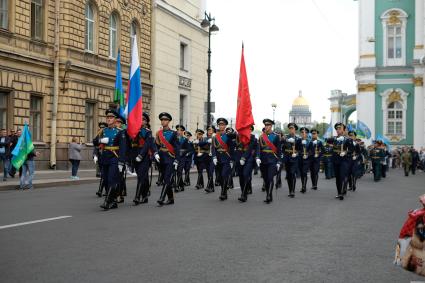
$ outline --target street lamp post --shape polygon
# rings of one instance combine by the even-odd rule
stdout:
[[[273,120],[274,126],[273,124],[273,129],[275,129],[275,111],[277,107],[277,104],[276,103],[272,103],[271,105],[273,112]]]
[[[324,125],[326,117],[324,116],[322,116],[322,135],[326,134],[325,133],[324,131],[326,130],[324,129],[325,127],[325,125]]]
[[[219,27],[215,25],[215,18],[205,12],[203,21],[201,23],[201,27],[206,28],[208,28],[208,64],[207,73],[208,81],[207,108],[207,126],[210,126],[211,122],[211,71],[212,73],[211,66],[211,33],[214,32],[219,31]]]

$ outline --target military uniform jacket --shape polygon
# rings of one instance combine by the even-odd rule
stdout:
[[[219,163],[229,163],[233,161],[232,157],[234,149],[233,138],[234,138],[233,134],[221,133],[216,133],[216,134],[212,140],[212,157],[217,159]],[[222,145],[219,140],[220,140],[224,143]]]
[[[333,155],[333,144],[326,143],[323,147],[323,155],[322,155],[324,159],[331,159]]]
[[[281,157],[282,153],[281,148],[281,140],[280,136],[273,132],[266,134],[268,139],[274,146],[276,150],[274,151],[272,147],[270,147],[266,141],[263,136],[263,134],[259,136],[258,143],[257,158],[260,158],[262,164],[278,163],[281,164]]]
[[[314,150],[312,142],[307,139],[303,140],[304,139],[300,139],[301,146],[299,152],[298,152],[300,157],[302,161],[307,161],[311,158],[310,157],[314,155]]]
[[[241,160],[248,161],[253,161],[257,155],[258,147],[258,143],[257,139],[255,135],[251,134],[249,143],[245,146],[241,143],[238,144],[235,151],[239,153],[239,159],[235,161],[239,162]]]
[[[343,139],[342,141],[336,140],[341,137],[334,137],[333,158],[333,162],[349,161],[352,157],[354,150],[353,140],[350,138],[343,136],[342,135]],[[344,156],[340,156],[343,151],[345,154]]]
[[[176,132],[170,129],[165,129],[167,130],[161,130],[157,132],[155,140],[158,149],[158,153],[160,157],[160,162],[166,164],[173,163],[176,159],[179,163],[180,161],[180,144],[178,140],[178,137]],[[160,135],[161,131],[162,132],[165,139],[165,140],[171,148],[169,149],[165,143],[161,140]]]
[[[379,162],[383,162],[385,157],[385,148],[381,147],[373,146],[375,147],[372,147],[369,153],[370,158],[373,163]]]
[[[108,127],[109,128],[104,128],[102,132],[94,139],[93,144],[98,146],[101,150],[101,157],[98,162],[103,165],[111,164],[120,162],[121,163],[125,163],[126,159],[126,156],[128,148],[128,142],[126,132],[125,130],[122,130],[115,127],[112,128]],[[109,140],[107,144],[101,144],[100,140],[107,137]]]
[[[302,149],[301,138],[295,135],[294,136],[290,135],[287,135],[284,144],[282,145],[284,160],[286,161],[297,162],[298,160],[298,155],[299,151]],[[295,139],[293,143],[289,142],[290,137],[291,138]],[[293,153],[297,154],[297,156],[296,157],[292,157]]]
[[[137,155],[140,156],[143,161],[146,160],[150,160],[154,152],[157,152],[157,149],[153,139],[151,130],[147,128],[142,127],[139,132],[134,142],[137,144]]]
[[[313,150],[312,156],[313,160],[320,160],[322,156],[324,151],[324,147],[322,141],[318,140],[315,141],[317,141],[315,145],[313,140],[311,141],[312,145],[312,152]]]
[[[210,152],[210,148],[211,144],[208,142],[208,138],[207,138],[204,137],[199,140],[198,144],[194,144],[194,161],[197,163],[206,161],[207,157],[209,157]]]

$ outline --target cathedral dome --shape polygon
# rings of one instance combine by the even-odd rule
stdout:
[[[292,105],[295,106],[309,106],[309,102],[300,94],[293,102]]]

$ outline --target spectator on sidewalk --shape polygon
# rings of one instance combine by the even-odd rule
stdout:
[[[32,152],[27,155],[27,159],[26,160],[21,167],[22,171],[20,178],[20,189],[22,190],[29,189],[33,189],[33,185],[32,183],[35,170],[34,159],[34,157],[38,157],[39,153],[35,151],[35,148]]]
[[[419,155],[415,148],[412,147],[411,149],[412,159],[412,173],[414,176],[419,162]]]
[[[405,174],[405,176],[408,176],[409,174],[410,169],[412,161],[412,156],[407,147],[403,148],[403,151],[401,155],[401,159],[403,166]]]
[[[80,178],[77,175],[78,170],[81,158],[81,153],[82,145],[80,140],[80,143],[77,143],[77,138],[73,137],[68,149],[69,157],[69,161],[71,162],[72,168],[72,174],[70,178],[76,180]]]
[[[0,161],[3,165],[3,181],[6,181],[9,167],[10,157],[10,139],[7,135],[7,133],[6,129],[1,129],[0,132]]]

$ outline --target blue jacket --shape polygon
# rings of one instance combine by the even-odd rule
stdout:
[[[281,147],[281,143],[280,136],[273,132],[272,132],[267,135],[267,136],[270,142],[275,146],[277,151],[273,152],[272,148],[268,146],[268,145],[261,134],[259,138],[258,143],[257,158],[260,158],[262,164],[266,164],[281,163],[281,154],[282,156]]]
[[[174,162],[176,159],[179,163],[180,161],[180,144],[178,140],[177,133],[170,129],[166,129],[168,130],[163,130],[163,134],[165,138],[168,142],[172,146],[174,150],[174,154],[168,151],[167,147],[162,143],[160,137],[159,139],[159,135],[160,131],[157,132],[155,142],[157,146],[159,157],[160,155],[160,162],[165,164],[169,164]]]
[[[212,140],[212,157],[217,159],[219,163],[229,163],[233,161],[232,157],[234,149],[233,139],[234,135],[233,134],[221,133],[216,133],[216,135]],[[221,135],[220,136],[223,142],[227,145],[227,149],[223,148],[217,139],[217,135]]]

